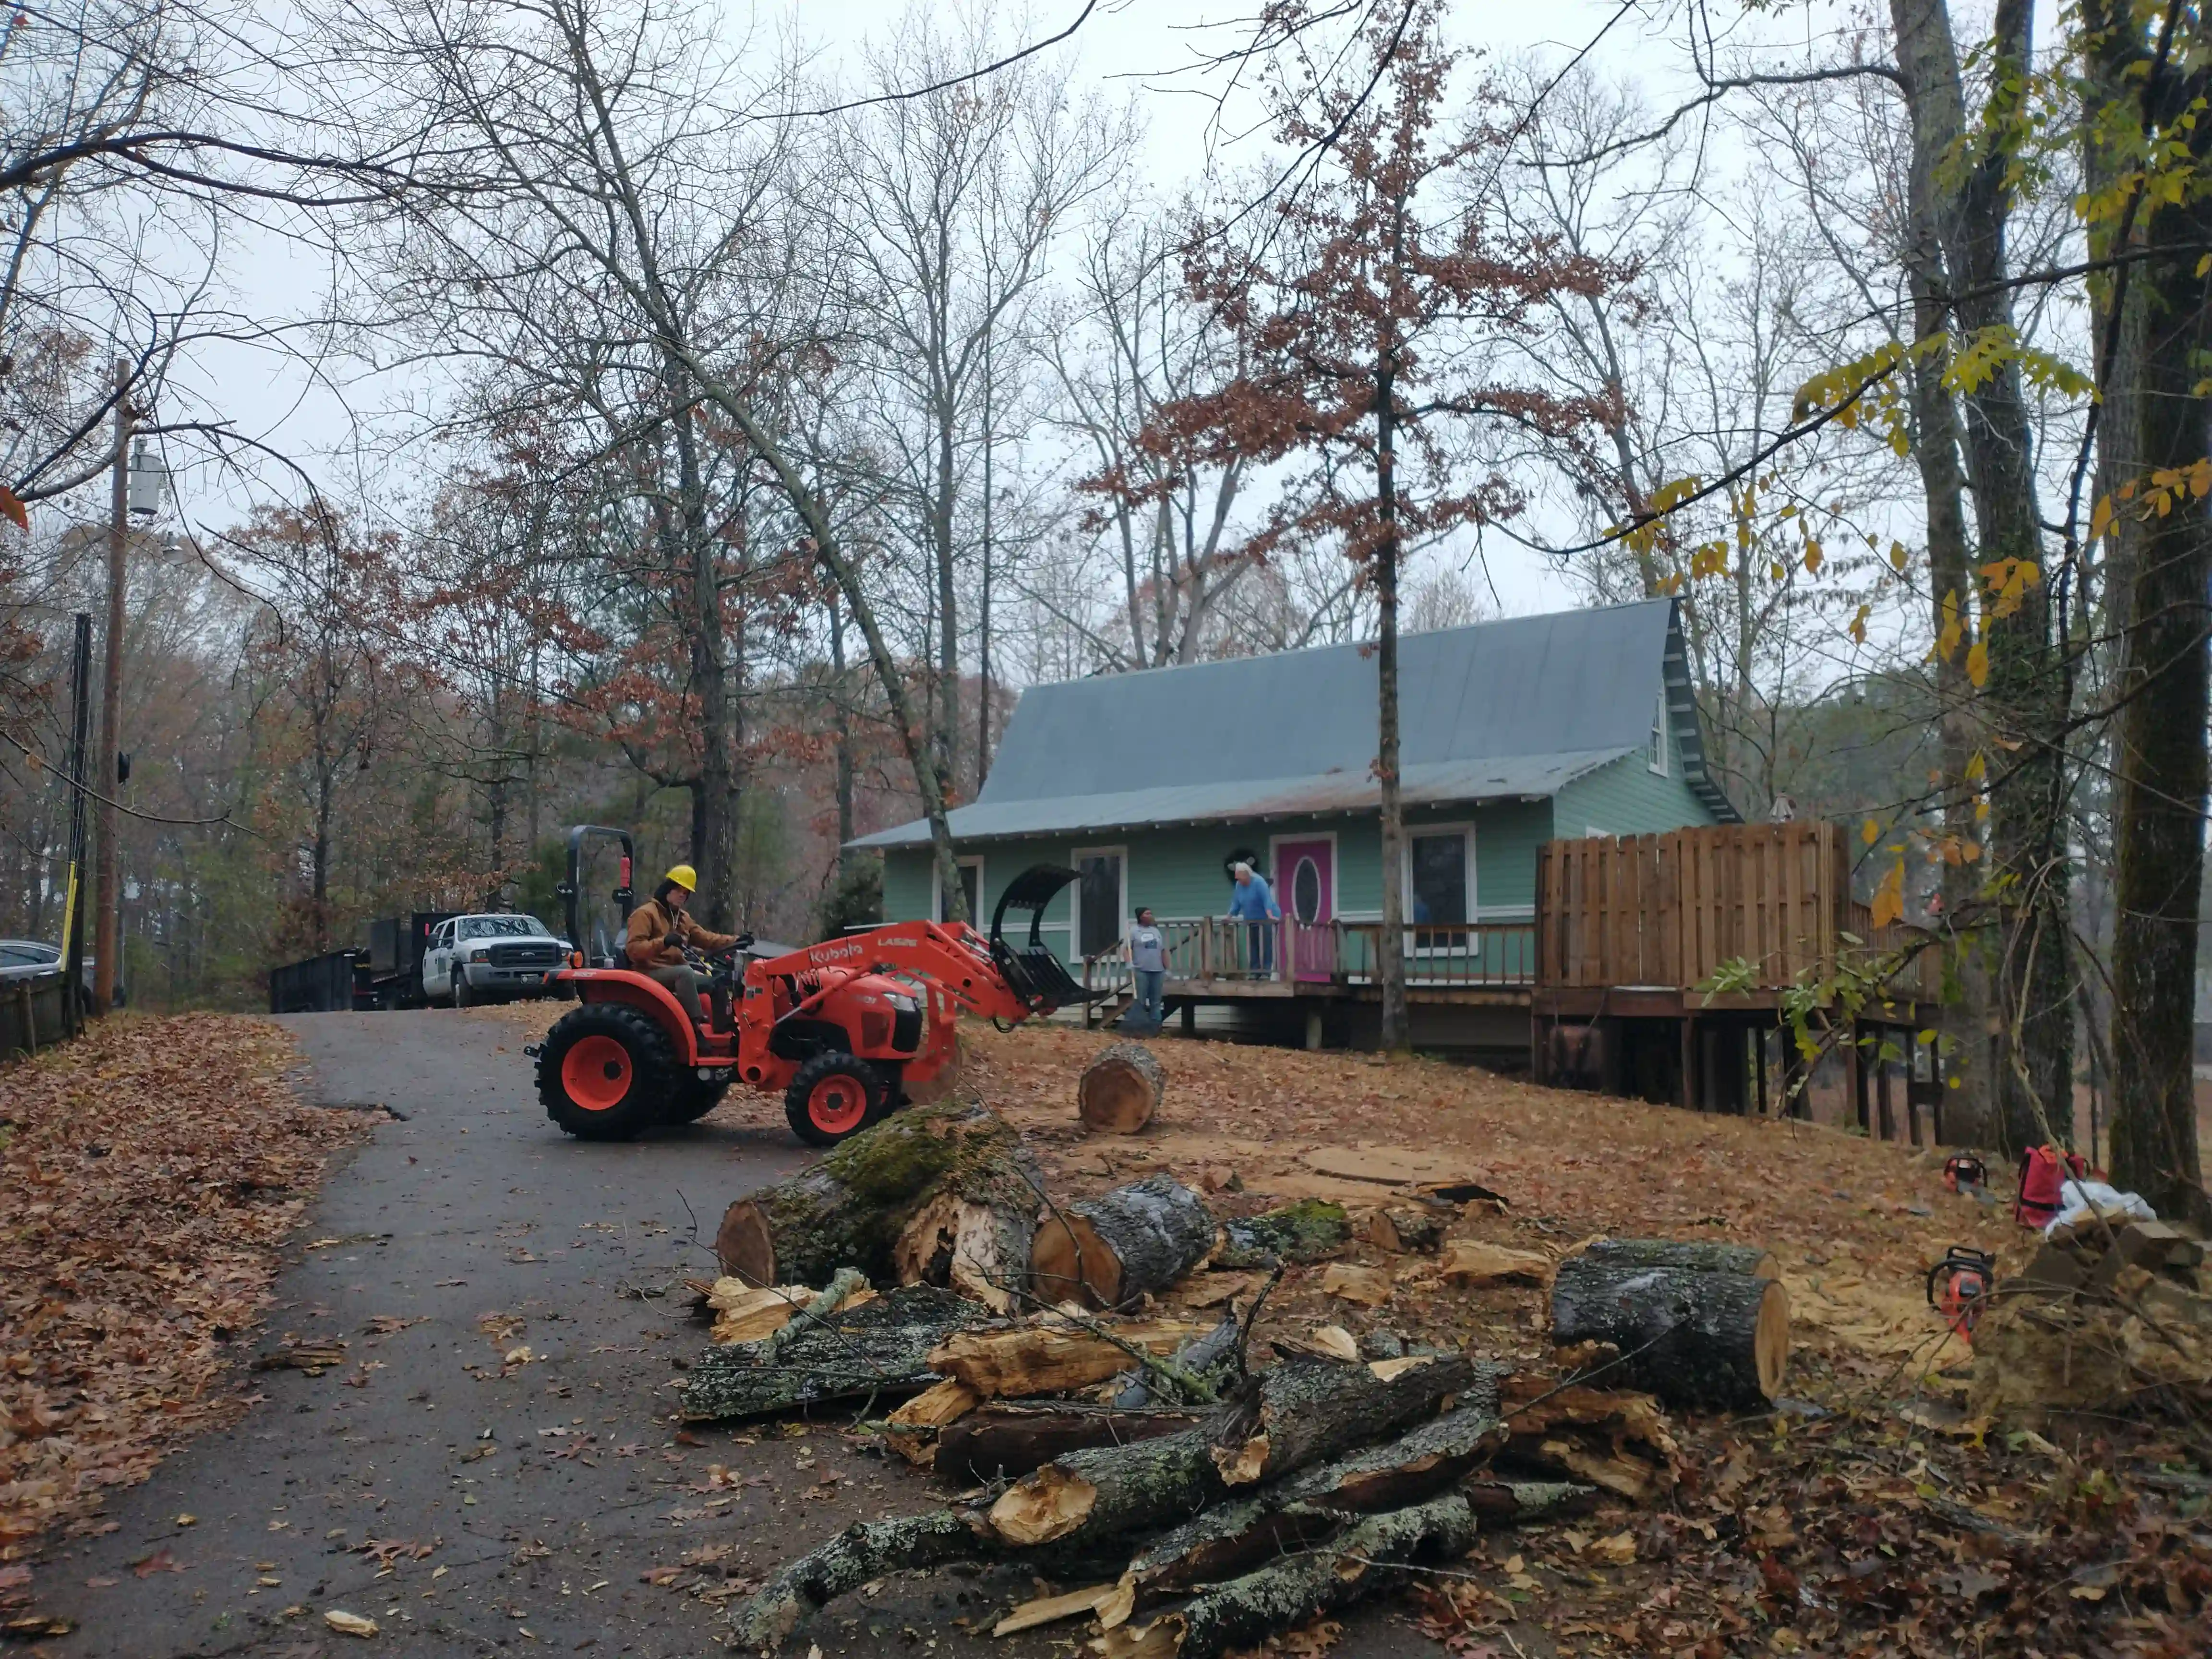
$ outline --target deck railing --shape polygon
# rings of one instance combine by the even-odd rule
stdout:
[[[1164,937],[1169,983],[1366,985],[1374,981],[1385,930],[1378,921],[1257,923],[1218,917],[1166,919],[1157,923]],[[1537,927],[1533,921],[1440,926],[1431,923],[1403,930],[1407,982],[1419,988],[1525,987],[1535,981]],[[1118,945],[1083,959],[1081,979],[1086,989],[1133,989],[1133,974]]]

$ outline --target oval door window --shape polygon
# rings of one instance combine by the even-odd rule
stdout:
[[[1321,899],[1321,879],[1316,861],[1309,856],[1300,858],[1293,874],[1291,891],[1292,910],[1295,919],[1303,923],[1311,923],[1317,918]]]

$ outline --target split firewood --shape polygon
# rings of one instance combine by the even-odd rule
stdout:
[[[1453,1240],[1444,1249],[1438,1269],[1447,1283],[1468,1288],[1511,1280],[1540,1285],[1553,1271],[1551,1259],[1539,1253],[1516,1249],[1472,1240]]]
[[[814,1298],[817,1291],[804,1285],[754,1286],[730,1275],[716,1279],[705,1293],[705,1304],[714,1316],[711,1337],[717,1343],[752,1342],[766,1337],[787,1325],[796,1312]],[[878,1292],[866,1288],[855,1291],[840,1305],[848,1307],[872,1298]]]
[[[682,1388],[682,1410],[686,1420],[701,1421],[765,1414],[817,1402],[879,1395],[895,1398],[931,1387],[941,1379],[929,1368],[928,1355],[955,1333],[982,1324],[991,1317],[987,1310],[950,1291],[930,1286],[904,1286],[810,1322],[771,1355],[768,1341],[709,1346],[693,1363]]]
[[[750,1284],[827,1283],[839,1268],[851,1267],[878,1283],[945,1283],[997,1311],[1006,1311],[1027,1261],[1042,1176],[1010,1125],[979,1106],[951,1103],[908,1109],[842,1143],[806,1171],[732,1203],[718,1231],[714,1246],[724,1273]]]
[[[1584,1259],[1616,1267],[1655,1267],[1705,1272],[1725,1272],[1775,1279],[1782,1278],[1778,1260],[1771,1251],[1756,1246],[1712,1241],[1693,1242],[1642,1239],[1620,1239],[1602,1236],[1588,1242],[1577,1254]]]
[[[1524,1383],[1516,1378],[1503,1414],[1513,1434],[1501,1461],[1572,1476],[1639,1504],[1662,1499],[1677,1484],[1678,1449],[1655,1399],[1650,1395],[1578,1386],[1547,1389],[1533,1378]],[[1524,1399],[1510,1397],[1529,1388],[1538,1391]]]
[[[1104,1583],[1071,1592],[1034,1599],[1018,1605],[993,1626],[992,1635],[1002,1637],[1066,1619],[1092,1613],[1121,1593],[1118,1583]]]
[[[1053,1304],[1073,1299],[1096,1309],[1121,1306],[1147,1291],[1162,1291],[1207,1260],[1219,1239],[1219,1228],[1198,1193],[1164,1176],[1155,1176],[1085,1200],[1062,1206],[1038,1225],[1030,1257],[1032,1291],[1040,1300]]]
[[[1788,1301],[1780,1282],[1737,1273],[1656,1267],[1620,1267],[1585,1255],[1560,1264],[1551,1293],[1554,1342],[1561,1345],[1590,1340],[1613,1344],[1621,1354],[1607,1379],[1652,1393],[1671,1404],[1693,1407],[1763,1408],[1779,1394],[1790,1346]]]
[[[1343,1205],[1318,1200],[1307,1200],[1225,1224],[1224,1242],[1215,1255],[1216,1267],[1242,1268],[1271,1267],[1279,1263],[1306,1264],[1323,1260],[1341,1251],[1352,1232],[1348,1214]]]
[[[1458,1355],[1436,1355],[1360,1365],[1304,1358],[1287,1358],[1258,1376],[1217,1428],[1213,1459],[1225,1486],[1233,1488],[1273,1480],[1433,1414],[1443,1398],[1481,1388],[1494,1403],[1500,1372]]]
[[[1085,1066],[1078,1085],[1079,1115],[1085,1129],[1092,1133],[1134,1133],[1147,1127],[1163,1099],[1166,1079],[1165,1072],[1150,1049],[1139,1043],[1123,1041],[1106,1047]]]
[[[885,1439],[908,1462],[925,1468],[933,1467],[939,1431],[971,1411],[981,1402],[981,1396],[963,1383],[948,1379],[912,1397],[891,1413],[885,1421]]]
[[[1010,1328],[961,1331],[927,1356],[934,1370],[966,1384],[983,1398],[1017,1397],[1070,1391],[1108,1380],[1130,1366],[1129,1347],[1164,1356],[1209,1331],[1209,1326],[1178,1319],[1099,1321],[1096,1333],[1047,1313],[1037,1322]]]
[[[1325,1269],[1319,1287],[1322,1293],[1367,1307],[1377,1307],[1389,1301],[1394,1290],[1389,1274],[1378,1268],[1335,1263]]]
[[[1452,1492],[1421,1504],[1365,1517],[1346,1529],[1329,1547],[1298,1553],[1208,1589],[1180,1609],[1142,1626],[1125,1625],[1109,1632],[1102,1649],[1109,1659],[1214,1659],[1233,1650],[1254,1647],[1269,1637],[1387,1588],[1402,1576],[1396,1569],[1423,1559],[1455,1559],[1474,1547],[1479,1524],[1474,1506],[1464,1495]]]
[[[1125,1409],[1088,1401],[1055,1401],[1028,1405],[988,1402],[937,1431],[933,1468],[945,1480],[972,1486],[1019,1479],[1054,1459],[1079,1450],[1136,1443],[1180,1431],[1200,1421],[1195,1413],[1169,1408]]]

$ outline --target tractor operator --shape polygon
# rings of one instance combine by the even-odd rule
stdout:
[[[737,943],[736,938],[714,933],[698,925],[684,911],[696,884],[696,870],[687,863],[673,866],[654,889],[650,901],[630,912],[624,951],[631,966],[669,988],[695,1024],[704,1023],[699,993],[700,978],[685,961],[684,946],[703,951],[720,950]]]

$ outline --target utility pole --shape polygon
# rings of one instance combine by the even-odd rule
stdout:
[[[96,799],[96,900],[93,1012],[103,1017],[112,1007],[118,964],[119,863],[115,796],[118,790],[122,661],[125,622],[125,556],[128,527],[128,465],[131,419],[129,368],[120,357],[113,364],[116,400],[108,551],[107,593],[100,741],[94,775],[102,781]]]
[[[981,543],[982,577],[980,611],[978,750],[976,765],[977,791],[980,795],[989,771],[991,713],[991,592],[993,538],[994,385],[992,349],[994,331],[987,328],[983,343],[983,514]]]
[[[91,613],[81,611],[75,613],[72,659],[72,738],[69,765],[71,796],[64,951],[67,1024],[73,1035],[82,1027],[82,963],[86,899],[84,873],[87,828],[86,768],[90,707]]]

